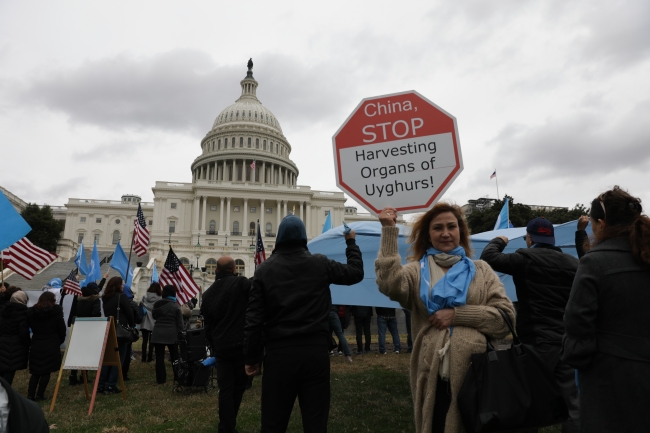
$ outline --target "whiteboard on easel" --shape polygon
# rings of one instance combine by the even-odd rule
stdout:
[[[103,351],[108,333],[110,322],[108,318],[77,318],[72,329],[64,365],[62,369],[85,370],[97,370],[101,367]]]

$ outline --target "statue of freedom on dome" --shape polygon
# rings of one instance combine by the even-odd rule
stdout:
[[[253,67],[253,63],[252,58],[250,58],[247,64],[248,70],[251,71],[252,71]]]

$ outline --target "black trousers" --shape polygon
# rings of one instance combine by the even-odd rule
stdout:
[[[560,360],[561,345],[552,345],[543,343],[534,345],[534,350],[544,362],[544,363],[552,372],[561,391],[568,408],[569,418],[562,425],[562,433],[575,433],[580,432],[579,401],[579,397],[577,387],[575,383],[575,370]],[[526,430],[526,433],[537,433],[537,429]]]
[[[145,329],[141,329],[142,339],[142,362],[151,362],[153,358],[154,347],[153,343],[149,344],[149,340],[153,332]],[[148,348],[148,354],[146,353]]]
[[[443,381],[438,375],[437,382],[436,391],[433,414],[432,427],[432,433],[444,433],[446,422],[446,417],[451,404],[451,396],[450,381]]]
[[[12,371],[6,371],[0,372],[0,377],[1,377],[8,382],[9,385],[13,385],[12,384],[16,371],[14,370]]]
[[[370,332],[371,321],[371,317],[364,317],[360,318],[355,316],[354,319],[356,334],[357,348],[357,352],[362,352],[362,332],[365,336],[365,351],[370,352],[371,330]]]
[[[165,352],[165,347],[168,348],[170,353],[172,362],[174,378],[175,382],[177,379],[177,375],[176,368],[173,364],[178,358],[178,350],[176,344],[154,344],[156,360],[155,368],[156,376],[156,383],[161,384],[166,382]]]
[[[216,371],[219,390],[219,420],[218,433],[235,433],[237,415],[248,380],[245,370],[245,360],[242,346],[232,348],[215,350],[216,362]]]
[[[122,372],[124,380],[128,380],[128,373],[130,369],[132,350],[132,344],[131,342],[127,344],[126,349],[126,354],[122,363]]]
[[[325,336],[321,345],[315,346],[301,346],[277,348],[267,348],[264,364],[266,368],[262,377],[261,426],[261,433],[285,433],[296,397],[298,397],[302,417],[303,431],[307,433],[326,433],[330,403],[330,360]]]
[[[49,382],[50,378],[50,372],[45,374],[32,374],[29,381],[28,388],[28,398],[32,399],[35,397],[44,397],[44,393]]]

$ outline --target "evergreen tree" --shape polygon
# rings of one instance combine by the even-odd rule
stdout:
[[[510,221],[514,227],[525,227],[529,221],[537,217],[544,217],[554,224],[560,224],[578,219],[580,216],[588,213],[588,209],[582,204],[578,204],[572,209],[557,209],[549,211],[533,211],[529,206],[518,203],[512,197],[505,195],[504,199],[495,201],[492,206],[481,210],[475,210],[466,218],[472,234],[493,230],[498,216],[504,204],[505,198],[509,198],[509,213]]]
[[[40,207],[35,204],[29,203],[21,213],[22,216],[32,229],[26,236],[34,244],[52,253],[56,253],[57,244],[61,237],[65,225],[65,221],[58,220],[54,219],[51,208],[47,205]]]

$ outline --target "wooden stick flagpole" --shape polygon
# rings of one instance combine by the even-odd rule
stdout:
[[[497,192],[497,200],[499,200],[500,196],[499,197],[498,180],[498,175],[496,171],[496,168],[495,171],[496,186]]]
[[[130,261],[133,248],[133,246],[135,235],[135,229],[134,227],[130,249],[127,265],[127,267],[125,271],[126,276],[124,284],[127,284],[129,276],[130,265]],[[134,281],[129,282],[132,284],[133,282]],[[131,290],[133,294],[133,290],[131,289]]]

